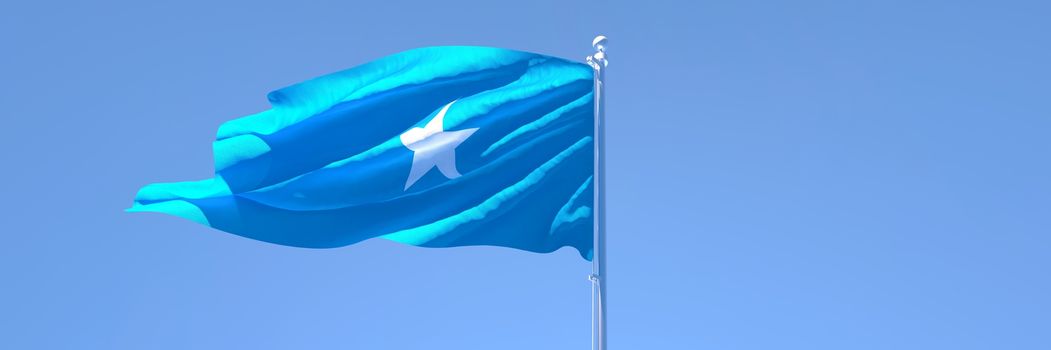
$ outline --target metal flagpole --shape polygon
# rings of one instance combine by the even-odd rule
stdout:
[[[607,281],[606,266],[605,193],[605,142],[604,73],[608,64],[605,52],[607,37],[600,35],[595,37],[592,44],[596,52],[587,57],[587,63],[594,69],[594,175],[593,179],[594,207],[593,225],[594,229],[593,256],[593,271],[589,278],[592,282],[593,294],[592,347],[596,350],[607,350],[606,315],[606,287]]]

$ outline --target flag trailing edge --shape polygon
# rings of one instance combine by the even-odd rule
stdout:
[[[356,67],[274,91],[268,95],[272,109],[228,122],[220,126],[214,146],[215,177],[200,181],[152,184],[141,188],[130,211],[166,213],[249,238],[291,246],[319,248],[338,247],[377,237],[424,247],[482,245],[503,246],[537,252],[550,252],[566,245],[576,248],[585,259],[592,259],[593,159],[593,70],[588,65],[533,53],[486,47],[429,47],[399,53]]]

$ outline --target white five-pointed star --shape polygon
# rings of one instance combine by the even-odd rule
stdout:
[[[443,107],[432,120],[427,123],[423,128],[415,127],[408,130],[400,136],[403,145],[414,152],[411,169],[404,190],[406,190],[422,177],[431,169],[435,167],[445,176],[450,179],[461,176],[456,167],[455,149],[479,128],[474,128],[455,131],[444,131],[443,121],[447,110],[457,101],[453,101]]]

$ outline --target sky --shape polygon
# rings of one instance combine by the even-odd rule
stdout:
[[[113,1],[10,1],[0,4],[0,215],[0,347],[14,349],[436,349],[587,349],[590,344],[590,265],[569,248],[545,255],[494,247],[427,249],[377,239],[330,251],[292,248],[245,239],[166,215],[124,213],[138,188],[148,183],[211,177],[211,142],[221,122],[267,109],[266,92],[411,48],[436,45],[493,45],[583,60],[596,33],[610,37],[607,103],[609,338],[610,349],[1045,349],[1051,341],[1051,64],[1051,4],[1045,1],[588,1],[187,1],[171,2]]]

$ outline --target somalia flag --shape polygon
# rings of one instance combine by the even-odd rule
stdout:
[[[509,247],[536,252],[551,252],[567,245],[577,249],[586,260],[592,258],[594,148],[593,71],[587,64],[531,53],[487,47],[429,47],[399,53],[353,68],[281,89],[268,94],[272,109],[222,124],[214,144],[215,178],[198,181],[150,184],[140,190],[130,211],[167,213],[252,239],[290,246],[317,248],[339,247],[377,237],[423,247],[485,245]]]

